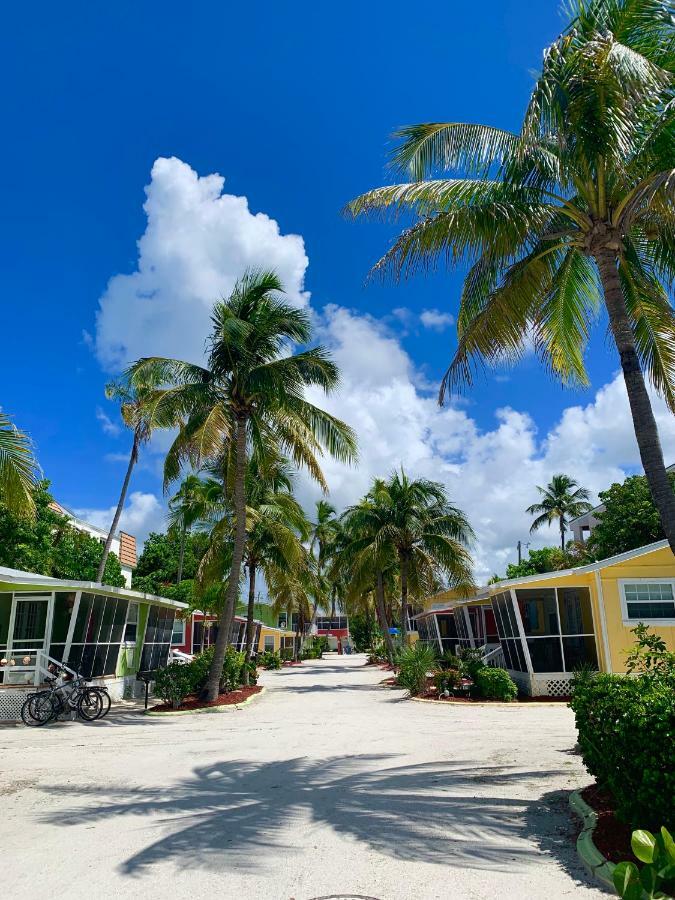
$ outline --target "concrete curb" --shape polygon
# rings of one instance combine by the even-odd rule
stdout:
[[[456,702],[450,699],[440,701],[435,699],[418,697],[409,697],[408,699],[418,702],[439,705],[470,707],[475,706],[506,707],[515,708],[538,707],[548,707],[555,706],[566,707],[566,704],[560,701],[537,701],[521,703],[516,700],[508,702],[504,701],[487,701],[473,700],[468,703],[465,701]]]
[[[593,842],[593,833],[597,823],[597,814],[583,799],[580,791],[574,791],[570,797],[569,802],[571,810],[582,819],[583,825],[582,830],[578,837],[576,846],[577,852],[584,866],[591,875],[596,878],[604,885],[614,890],[612,876],[615,866],[603,856]]]
[[[264,694],[266,687],[261,685],[261,690],[238,703],[229,705],[213,707],[208,707],[192,710],[180,710],[160,711],[144,710],[143,714],[147,716],[161,717],[180,716],[198,714],[220,713],[238,710],[249,704]]]

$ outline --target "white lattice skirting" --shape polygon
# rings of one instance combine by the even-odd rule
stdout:
[[[16,722],[21,721],[21,708],[29,692],[37,690],[32,685],[29,689],[0,689],[0,722]]]
[[[532,696],[548,696],[552,697],[569,696],[571,688],[571,675],[562,674],[552,677],[543,678],[539,676],[533,676],[532,681]]]

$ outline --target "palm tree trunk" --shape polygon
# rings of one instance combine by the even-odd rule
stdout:
[[[384,580],[382,572],[378,570],[376,579],[375,600],[376,608],[389,662],[393,663],[395,650],[391,634],[389,630],[385,606]]]
[[[179,555],[177,578],[177,584],[180,584],[182,580],[183,567],[184,563],[184,557],[186,537],[186,530],[184,526],[181,531],[181,535]]]
[[[404,555],[400,555],[400,562],[401,592],[401,646],[404,647],[407,645],[407,624],[408,602],[408,558]]]
[[[127,470],[115,513],[104,547],[103,554],[100,561],[96,578],[97,583],[102,584],[106,564],[110,551],[113,539],[118,527],[121,515],[124,505],[133,469],[138,457],[139,443],[139,437],[135,432]]]
[[[252,655],[254,632],[254,619],[255,597],[256,575],[256,565],[249,559],[248,565],[249,573],[249,588],[247,614],[246,634],[245,657],[243,680],[245,686],[249,686],[249,665]]]
[[[332,589],[331,604],[331,616],[330,614],[331,621],[335,619],[336,615],[336,589],[334,585]]]
[[[666,470],[662,449],[654,416],[635,345],[634,336],[627,313],[617,266],[616,253],[609,249],[597,252],[595,256],[601,279],[610,325],[619,355],[632,415],[634,429],[642,463],[654,502],[658,510],[663,528],[671,548],[675,554],[675,495]]]
[[[247,462],[246,419],[245,415],[238,415],[236,421],[235,444],[236,449],[234,487],[234,536],[231,567],[229,576],[226,601],[219,618],[219,628],[206,686],[206,699],[210,701],[218,698],[224,659],[229,640],[239,589],[239,583],[246,540],[246,496],[245,479]]]
[[[560,522],[561,549],[564,556],[565,550],[565,524],[564,519],[561,515],[559,522]]]

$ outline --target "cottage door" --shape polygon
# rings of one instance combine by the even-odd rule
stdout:
[[[8,644],[8,656],[13,661],[9,664],[13,668],[11,682],[32,681],[32,675],[35,671],[38,652],[48,652],[50,623],[52,610],[52,594],[30,595],[15,594],[9,627]]]

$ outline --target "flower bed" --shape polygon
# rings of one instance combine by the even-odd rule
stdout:
[[[631,827],[617,819],[610,795],[602,790],[594,783],[581,791],[581,796],[597,815],[597,823],[593,833],[593,842],[601,854],[612,863],[617,864],[622,861],[633,859],[631,844]]]
[[[187,711],[194,711],[216,707],[231,706],[239,704],[262,691],[262,686],[255,685],[240,688],[221,695],[214,701],[205,701],[196,695],[190,695],[184,699],[179,709],[174,709],[171,704],[162,703],[149,708],[148,712],[157,713],[173,713]]]

